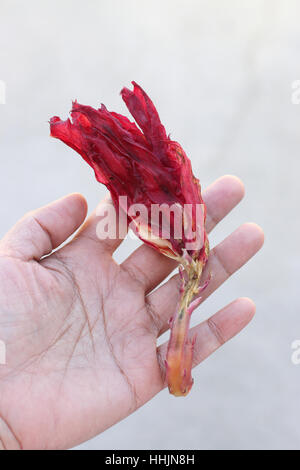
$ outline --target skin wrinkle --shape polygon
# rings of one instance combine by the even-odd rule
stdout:
[[[210,350],[208,355],[203,348],[203,343],[199,342],[198,337],[194,345],[194,352],[193,363],[192,367],[202,363],[207,357],[226,343],[230,338],[225,339],[223,335],[220,330],[220,328],[217,324],[214,319],[210,317],[210,318],[200,325],[202,330],[207,330],[203,335],[208,343],[212,342],[209,336],[211,336],[214,340],[214,345]]]
[[[57,261],[61,264],[63,268],[61,271],[56,268],[51,267],[47,266],[47,269],[51,269],[53,271],[59,273],[59,274],[64,276],[69,282],[70,280],[70,284],[72,287],[73,293],[70,310],[72,310],[74,306],[76,298],[76,289],[74,289],[74,285],[78,287],[75,277],[72,272],[64,261],[63,256],[58,252],[57,251],[54,255],[56,260]],[[68,314],[64,317],[64,321],[68,318],[69,314]],[[66,275],[67,273],[68,277]]]
[[[47,251],[49,255],[52,251],[55,245],[51,234],[47,228],[43,226],[43,224],[37,219],[39,218],[32,213],[29,215],[28,216],[28,222],[32,221],[36,223],[39,228],[40,229],[41,229],[48,239],[49,243],[49,250],[47,250]],[[33,258],[37,261],[41,260],[40,259],[40,257],[36,258]],[[31,241],[33,244],[34,237],[32,237]]]
[[[115,276],[110,288],[108,290],[106,294],[103,299],[103,304],[108,300],[115,285],[117,281],[117,279],[120,273],[116,273],[118,274]],[[147,308],[147,297],[146,298],[145,296],[144,303],[141,307],[136,310],[136,312],[135,316],[138,317],[139,312],[143,310],[146,306]],[[128,272],[127,273],[127,269],[121,266],[118,266],[121,271],[126,273],[130,275],[131,279],[135,280],[133,281],[136,282],[140,280],[133,278],[132,274]],[[155,336],[157,333],[155,325],[153,329],[151,329],[147,327],[147,331],[151,333],[152,335],[154,332]],[[150,312],[149,317],[150,315],[150,320],[152,320],[152,317]]]
[[[19,256],[14,256],[11,254],[4,253],[0,253],[0,258],[11,259],[15,260],[19,262],[22,261],[21,257],[21,253]],[[0,250],[1,252],[1,247],[2,241],[0,241]],[[16,249],[13,250],[18,253],[18,250]]]
[[[115,354],[113,346],[109,338],[107,331],[107,324],[104,306],[104,299],[102,299],[101,306],[101,311],[103,319],[105,338],[113,359],[115,364],[124,378],[128,386],[130,393],[131,397],[132,405],[129,409],[129,412],[131,412],[138,408],[138,398],[135,386],[132,384],[122,367]]]
[[[222,268],[226,275],[226,279],[230,277],[234,272],[229,271],[228,269],[223,262],[220,257],[219,254],[217,247],[212,251],[212,258],[214,258],[217,262],[219,266],[220,267]]]
[[[44,349],[38,353],[34,354],[25,361],[15,366],[15,370],[1,377],[1,380],[7,378],[15,377],[20,372],[25,372],[28,368],[36,363],[41,363],[47,353],[62,339],[72,326],[72,324],[70,324],[58,336],[56,335],[51,343]],[[64,320],[69,316],[72,311],[73,302],[70,307],[69,311]]]
[[[3,449],[0,448],[0,450],[7,450],[9,446],[10,451],[11,450],[23,450],[23,448],[21,442],[18,438],[9,424],[3,417],[4,416],[0,415],[0,442],[2,443]],[[2,427],[5,434],[6,432],[6,436],[7,436],[5,440],[2,436]],[[13,441],[8,443],[7,441]]]
[[[218,347],[219,347],[226,343],[225,339],[224,339],[220,329],[213,319],[214,318],[209,318],[206,322],[212,334],[216,339],[218,343]]]
[[[99,251],[105,253],[109,247],[109,244],[105,243],[105,238],[103,241],[101,238],[101,243],[99,243],[99,240],[95,240],[92,236],[85,234],[81,233],[81,230],[80,230],[78,234],[74,239],[74,242],[76,242],[76,240],[80,238],[81,240],[84,239],[88,240],[89,242],[93,242],[93,244],[96,244],[97,248],[97,250],[101,250]],[[82,229],[83,230],[85,230],[87,228],[83,226]],[[103,250],[101,247],[102,243],[103,245]],[[111,251],[113,251],[112,248]]]
[[[24,371],[34,364],[35,362],[40,363],[44,358],[47,353],[62,339],[72,327],[72,324],[69,324],[62,332],[55,336],[52,342],[44,349],[38,353],[33,355],[25,361],[17,366],[15,373],[22,371]],[[65,322],[72,312],[74,306],[75,300],[75,291],[73,296],[72,301],[65,317],[64,318],[62,323]],[[13,377],[14,375],[12,372],[5,377]],[[54,270],[60,274],[62,274],[62,272],[58,270]],[[57,253],[55,257],[59,258]],[[57,260],[59,261],[63,264],[62,260]],[[47,268],[48,270],[48,265]]]
[[[129,266],[123,267],[125,266],[121,266],[121,269],[127,273],[134,281],[139,283],[144,290],[145,285],[147,286],[152,285],[151,280],[139,266],[135,264],[131,263],[130,268]],[[138,275],[135,274],[137,271]]]
[[[142,329],[151,335],[157,336],[157,330],[155,325],[153,322],[152,314],[151,313],[147,311],[147,302],[146,298],[145,298],[142,305],[135,310],[135,318],[139,318],[139,314],[143,312],[146,308],[147,313],[149,313],[149,318],[150,322],[146,322],[148,323],[142,325]],[[111,333],[111,339],[113,335],[119,333],[118,329],[115,332]],[[136,331],[137,325],[135,325],[133,331]],[[127,328],[127,333],[132,331]]]
[[[79,285],[74,274],[68,267],[64,261],[63,257],[58,253],[56,253],[56,257],[60,262],[71,280],[74,292],[74,296],[73,299],[78,298],[82,311],[84,312],[85,318],[78,335],[76,339],[70,355],[67,361],[64,375],[62,381],[61,386],[66,375],[68,367],[73,357],[75,351],[80,341],[83,336],[83,332],[86,325],[88,325],[88,331],[91,341],[93,352],[95,356],[96,351],[94,338],[93,334],[93,330],[97,322],[97,318],[94,325],[91,325],[87,309],[85,303],[83,299]],[[73,300],[73,304],[76,302]],[[70,310],[72,311],[72,306]]]
[[[21,363],[17,366],[15,366],[14,371],[12,371],[4,376],[1,377],[1,380],[17,377],[17,375],[21,372],[29,372],[29,368],[36,363],[38,364],[41,363],[47,353],[65,336],[67,332],[71,329],[72,325],[68,325],[59,336],[54,338],[53,342],[51,344],[41,351],[35,354],[30,357],[25,361]],[[30,373],[33,374],[33,372]]]
[[[92,345],[92,348],[95,355],[96,348],[95,350],[95,343],[93,333],[93,328],[90,322],[89,316],[88,313],[85,303],[83,299],[79,285],[74,274],[70,272],[71,276],[72,274],[73,283],[75,287],[77,298],[79,299],[82,310],[84,313],[87,326],[88,324],[88,329]],[[80,336],[79,338],[78,342],[80,340]]]
[[[155,333],[156,337],[158,334],[160,329],[159,322],[159,315],[152,304],[150,299],[146,296],[145,299],[145,303],[147,311],[148,315],[149,314],[151,322],[152,323],[154,327],[153,329]],[[154,332],[152,331],[151,331],[152,333]]]
[[[7,449],[4,444],[1,438],[0,439],[0,450],[7,450]]]
[[[65,379],[67,375],[69,366],[74,356],[74,354],[82,336],[83,331],[86,325],[86,321],[85,320],[75,340],[70,354],[66,362],[66,363],[60,385],[58,388],[58,392],[60,393],[63,387],[63,384]]]

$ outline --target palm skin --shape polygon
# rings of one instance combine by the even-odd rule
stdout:
[[[179,299],[178,274],[153,291],[177,265],[144,244],[119,266],[111,256],[122,240],[99,240],[96,235],[97,214],[92,214],[82,226],[86,213],[86,203],[82,196],[73,194],[25,216],[0,242],[0,339],[5,342],[7,350],[7,365],[0,365],[0,448],[67,448],[93,437],[133,412],[165,387],[164,368],[166,344],[157,347],[157,337],[168,329],[168,321]],[[212,274],[211,282],[203,295],[203,300],[252,256],[263,244],[262,230],[254,224],[244,224],[212,251],[202,279]],[[222,344],[241,330],[252,318],[255,308],[251,299],[239,298],[194,329],[190,335],[196,335],[195,354],[195,365],[203,360]],[[203,195],[208,209],[207,228],[209,232],[243,197],[243,186],[237,178],[227,176],[216,181]],[[51,252],[63,243],[79,226],[80,230],[73,240],[58,250]]]

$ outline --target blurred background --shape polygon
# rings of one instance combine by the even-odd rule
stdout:
[[[93,172],[76,153],[58,141],[49,138],[48,119],[55,114],[66,119],[73,99],[96,107],[103,101],[110,110],[128,114],[118,92],[133,80],[142,85],[157,106],[166,129],[185,149],[204,188],[221,175],[230,173],[239,176],[246,185],[246,198],[215,230],[210,239],[213,246],[245,221],[256,221],[266,232],[265,246],[260,253],[228,281],[194,313],[193,324],[204,319],[238,296],[251,296],[257,304],[257,315],[248,328],[194,370],[195,386],[187,399],[176,399],[164,391],[140,410],[94,439],[81,445],[81,449],[300,449],[300,367],[291,362],[291,343],[300,337],[299,286],[299,193],[300,105],[292,104],[292,83],[300,78],[300,3],[296,0],[184,0],[84,0],[18,0],[0,0],[0,79],[6,83],[6,104],[0,104],[0,237],[26,212],[71,192],[80,192],[88,199],[90,212],[106,192],[94,179]],[[138,242],[127,239],[117,254],[118,261],[124,259]]]

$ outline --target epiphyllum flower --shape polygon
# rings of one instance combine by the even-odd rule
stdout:
[[[119,210],[120,196],[127,196],[128,207],[134,204],[142,204],[146,207],[149,217],[155,205],[179,210],[181,218],[175,216],[175,211],[170,214],[171,229],[169,234],[165,237],[162,223],[151,224],[148,219],[137,222],[136,216],[127,211],[128,221],[135,223],[138,236],[145,242],[165,255],[177,260],[187,273],[182,277],[181,299],[177,310],[170,320],[171,333],[166,360],[166,375],[170,392],[178,396],[187,394],[192,386],[193,380],[191,376],[193,349],[193,342],[188,337],[189,322],[192,311],[199,303],[199,293],[204,287],[199,288],[199,282],[203,267],[207,260],[209,249],[208,240],[204,229],[206,209],[202,199],[199,181],[193,175],[190,161],[179,144],[168,137],[153,103],[143,90],[133,81],[134,91],[124,88],[121,92],[122,97],[139,127],[122,115],[108,111],[103,104],[99,110],[74,102],[71,113],[72,120],[61,121],[59,117],[53,117],[50,122],[52,136],[60,139],[79,153],[94,170],[97,180],[105,185],[110,191],[115,207]],[[182,227],[179,237],[174,235]]]

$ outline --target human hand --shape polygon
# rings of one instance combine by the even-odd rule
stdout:
[[[177,265],[147,245],[140,246],[119,266],[111,256],[122,240],[99,240],[96,235],[96,226],[99,220],[95,212],[83,224],[87,210],[85,199],[80,194],[73,194],[28,214],[16,224],[0,242],[0,339],[5,342],[7,350],[7,365],[0,365],[0,448],[62,449],[71,447],[96,435],[119,421],[147,402],[166,386],[164,366],[167,344],[157,347],[157,338],[168,329],[168,320],[175,310],[179,295],[179,278],[177,274],[153,292]],[[211,281],[203,294],[203,301],[259,250],[263,243],[263,232],[256,224],[244,224],[212,250],[202,278],[203,282],[211,272]],[[251,299],[239,298],[219,311],[208,320],[191,329],[191,336],[196,335],[194,360],[195,366],[245,327],[254,315],[255,307]],[[207,230],[211,230],[243,198],[243,185],[236,177],[226,176],[218,180],[202,194],[208,209]],[[50,254],[66,240],[78,227],[82,227],[71,242]]]

